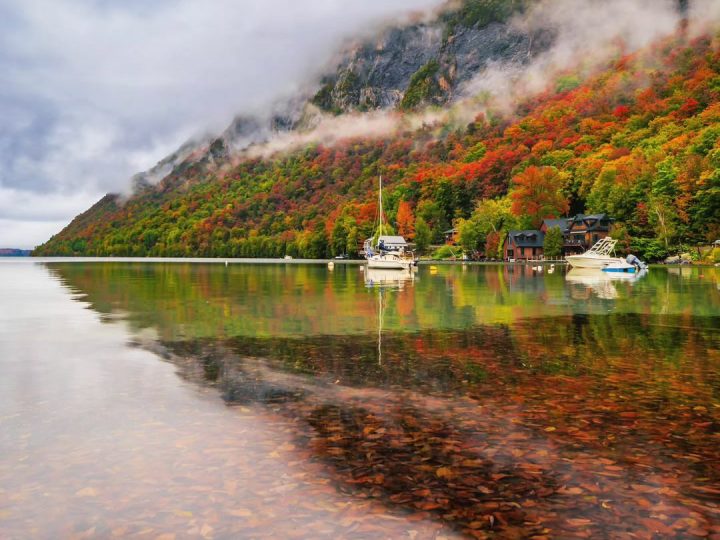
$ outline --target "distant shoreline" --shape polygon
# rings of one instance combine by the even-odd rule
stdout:
[[[30,257],[32,252],[33,251],[28,249],[10,248],[0,248],[0,257]]]
[[[194,258],[130,257],[78,257],[58,256],[54,257],[46,256],[39,257],[33,256],[0,256],[0,260],[20,262],[45,263],[157,263],[178,264],[184,263],[195,264],[212,264],[219,265],[226,264],[243,265],[326,265],[332,262],[336,266],[361,266],[365,264],[365,260],[306,259],[293,259],[225,258]],[[418,266],[448,266],[459,265],[482,266],[500,265],[505,266],[550,265],[567,266],[567,261],[466,261],[458,260],[454,261],[423,259],[418,262]],[[691,264],[654,264],[650,266],[676,267],[714,267],[712,263],[701,263],[695,262]]]

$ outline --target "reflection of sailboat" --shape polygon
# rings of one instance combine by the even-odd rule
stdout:
[[[363,247],[367,261],[368,268],[375,268],[401,270],[408,270],[417,264],[417,259],[412,251],[409,250],[408,245],[402,236],[389,236],[385,235],[383,219],[384,219],[382,201],[382,176],[379,180],[378,222],[378,226],[374,237],[366,240]]]
[[[389,292],[389,290],[402,290],[406,284],[412,284],[416,278],[416,275],[412,268],[403,270],[399,270],[376,268],[368,267],[365,272],[365,283],[368,288],[377,289],[378,305],[378,331],[377,336],[378,364],[382,366],[382,333],[385,305],[385,297]]]
[[[411,269],[413,268],[398,270],[382,268],[374,268],[369,266],[365,272],[365,284],[369,287],[381,287],[402,289],[409,282],[413,282],[416,278],[416,273]]]
[[[383,290],[379,288],[378,295],[379,300],[378,323],[378,365],[382,365],[382,336],[383,316],[384,312],[383,297]]]

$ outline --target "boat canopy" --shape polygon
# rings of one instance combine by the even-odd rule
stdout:
[[[407,248],[408,244],[402,236],[380,236],[378,239],[378,244],[390,249]]]

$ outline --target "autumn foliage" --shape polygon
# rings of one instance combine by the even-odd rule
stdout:
[[[570,213],[608,213],[627,230],[634,252],[656,259],[681,244],[709,242],[720,236],[720,50],[709,36],[690,42],[668,40],[614,63],[571,90],[548,91],[518,104],[517,115],[511,119],[489,109],[463,128],[448,125],[436,130],[425,127],[389,138],[345,140],[330,147],[314,144],[292,153],[220,164],[197,158],[184,163],[155,187],[143,188],[125,203],[109,196],[73,221],[66,229],[36,250],[37,254],[273,257],[286,255],[311,257],[332,255],[370,236],[376,214],[377,176],[383,174],[385,211],[395,230],[411,238],[417,216],[430,225],[433,242],[442,238],[442,231],[471,216],[481,200],[512,197],[512,210],[522,223],[536,226],[542,218]],[[491,231],[502,238],[503,230]]]
[[[510,194],[512,201],[512,212],[517,216],[527,216],[532,227],[539,228],[544,218],[556,218],[564,215],[568,212],[569,206],[568,201],[562,192],[565,180],[555,167],[543,167],[531,166],[513,178],[513,188]]]

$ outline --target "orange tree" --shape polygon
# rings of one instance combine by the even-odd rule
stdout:
[[[569,201],[562,191],[566,182],[566,175],[562,174],[557,168],[548,166],[541,167],[531,166],[513,178],[510,195],[512,202],[511,211],[515,216],[527,218],[530,226],[537,228],[541,225],[543,218],[554,218],[564,215],[569,209]]]

